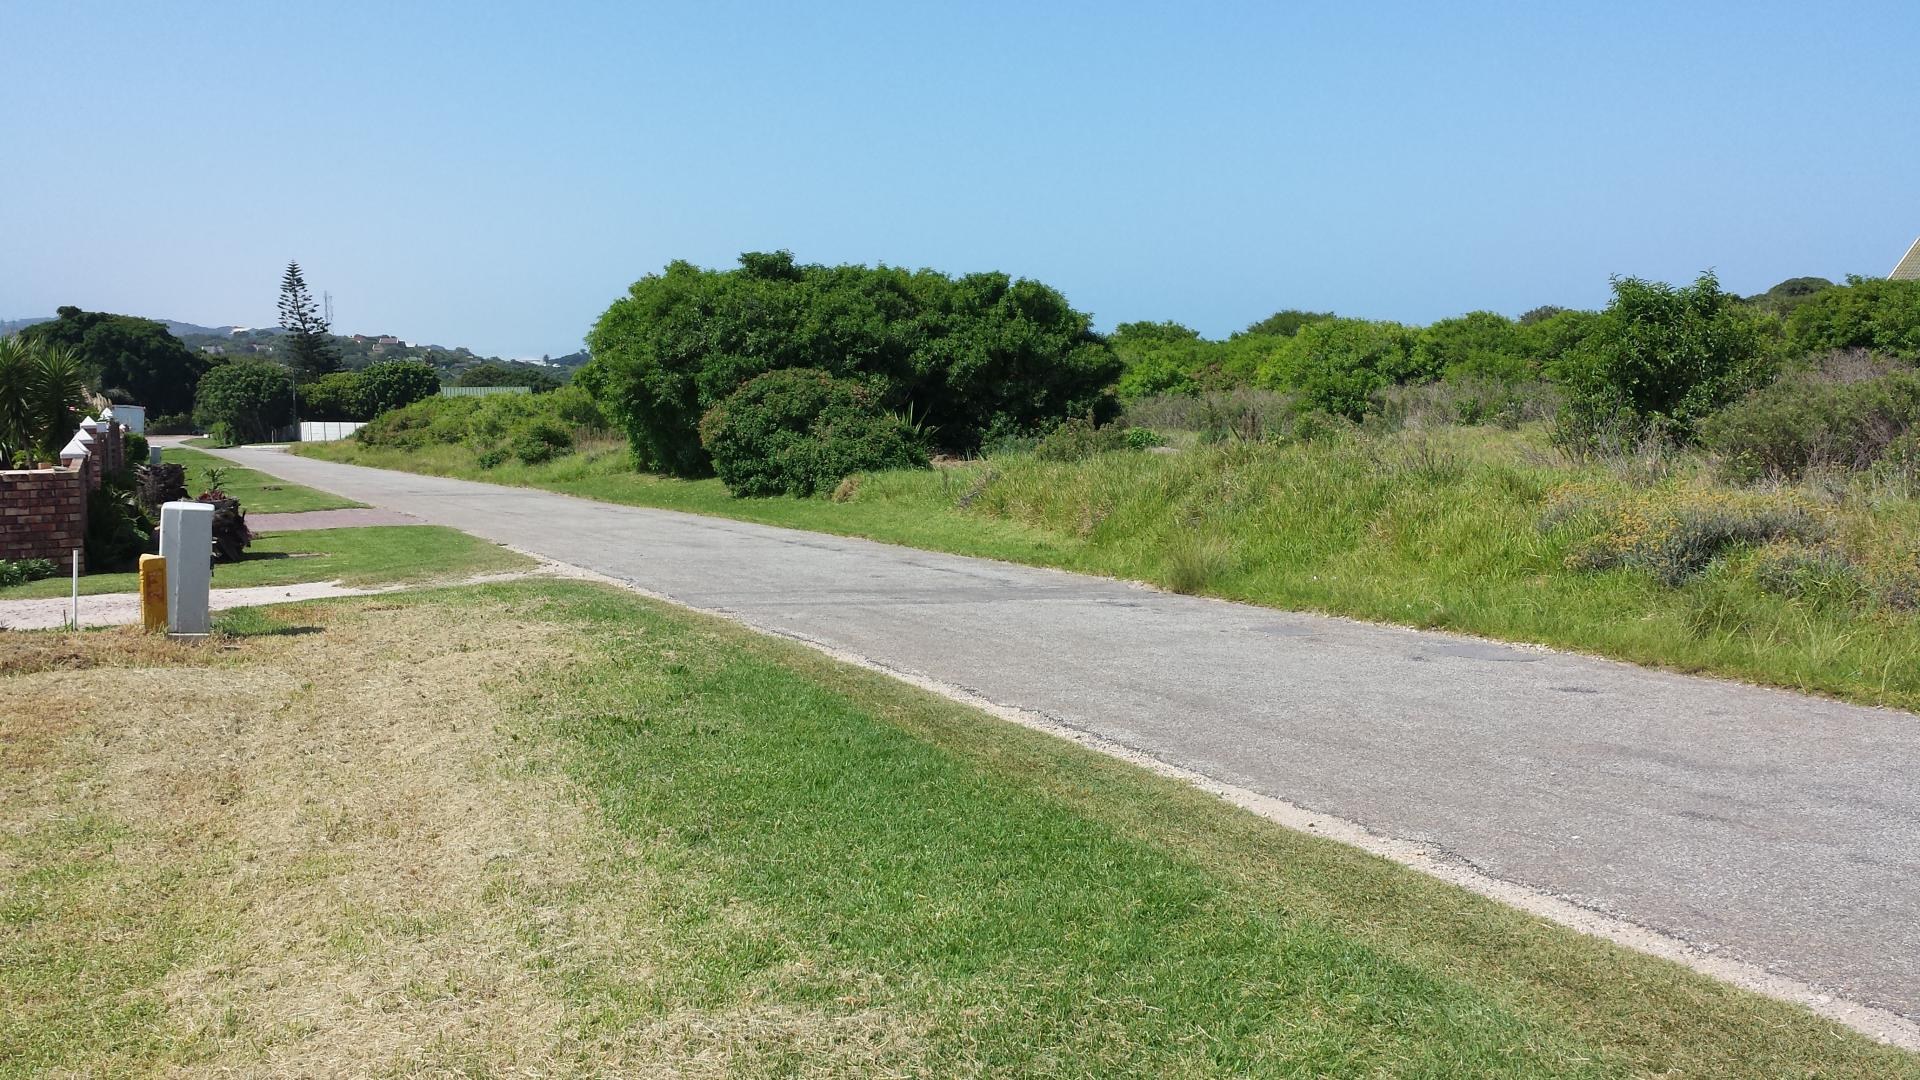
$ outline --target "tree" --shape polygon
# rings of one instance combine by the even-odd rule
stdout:
[[[1680,288],[1630,277],[1613,279],[1613,300],[1558,368],[1570,397],[1557,425],[1557,435],[1565,444],[1590,448],[1659,436],[1687,442],[1701,418],[1762,383],[1768,374],[1768,332],[1777,332],[1777,322],[1744,306],[1738,298],[1721,290],[1714,274],[1705,271],[1689,286]]]
[[[577,378],[626,429],[637,461],[680,475],[705,475],[711,465],[697,433],[701,416],[755,376],[783,368],[812,368],[872,386],[883,409],[912,412],[947,448],[976,449],[986,438],[1042,430],[1069,416],[1110,417],[1118,408],[1110,390],[1120,364],[1084,313],[1073,310],[1058,292],[1040,283],[991,272],[960,276],[887,267],[798,265],[787,252],[745,254],[732,271],[708,271],[680,261],[636,283],[600,317],[589,339],[593,359]]]
[[[1330,320],[1337,318],[1332,312],[1312,312],[1296,309],[1284,309],[1250,325],[1242,335],[1290,337],[1298,333],[1301,328],[1311,323]]]
[[[53,462],[78,428],[86,397],[83,381],[83,364],[72,350],[62,345],[17,336],[0,339],[0,468],[9,468],[35,460]]]
[[[204,355],[190,350],[158,321],[119,314],[84,311],[71,305],[58,308],[58,319],[26,328],[20,335],[26,339],[71,349],[83,366],[86,381],[105,397],[124,397],[147,407],[155,415],[184,412],[191,408],[195,384],[213,362]]]
[[[212,433],[233,443],[265,441],[292,421],[295,398],[293,380],[286,369],[274,363],[248,359],[217,366],[203,375],[196,392],[196,418]]]
[[[417,361],[386,361],[371,364],[359,374],[359,385],[365,407],[372,416],[436,395],[440,388],[439,375],[430,365]]]
[[[286,354],[299,381],[308,381],[342,370],[339,355],[328,324],[310,295],[298,262],[290,262],[283,276],[279,305],[280,325],[287,331]]]

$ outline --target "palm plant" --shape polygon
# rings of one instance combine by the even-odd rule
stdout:
[[[24,341],[17,336],[0,339],[0,467],[8,468],[34,460],[54,461],[77,429],[87,396],[84,384],[84,367],[77,355],[64,346]]]

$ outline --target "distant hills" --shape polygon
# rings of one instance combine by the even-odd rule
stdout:
[[[224,344],[224,339],[252,339],[256,344],[243,351],[270,354],[273,350],[258,343],[261,338],[281,335],[285,332],[278,326],[251,327],[237,324],[210,326],[164,318],[153,318],[176,337],[180,338],[193,348]],[[408,355],[433,362],[442,367],[487,360],[510,364],[526,364],[572,370],[584,364],[590,358],[585,350],[557,357],[523,361],[481,356],[467,348],[412,343],[392,350],[397,355]],[[0,320],[0,336],[6,336],[33,325],[54,320],[57,316],[47,315]],[[345,346],[351,346],[354,335],[337,335]],[[381,335],[358,335],[362,338],[377,338]]]

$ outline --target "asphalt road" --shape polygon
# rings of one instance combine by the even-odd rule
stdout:
[[[1112,581],[791,530],[581,500],[548,493],[325,463],[260,449],[225,455],[259,470],[577,565],[760,627],[792,634],[1055,719],[1189,770],[1438,848],[1486,873],[1619,917],[1850,999],[1920,1020],[1920,716],[1556,653],[1164,593]]]

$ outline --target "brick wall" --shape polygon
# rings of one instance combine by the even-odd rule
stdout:
[[[66,570],[71,552],[83,545],[86,521],[87,471],[65,468],[34,470],[0,470],[0,558],[10,561],[33,558],[50,559]]]

